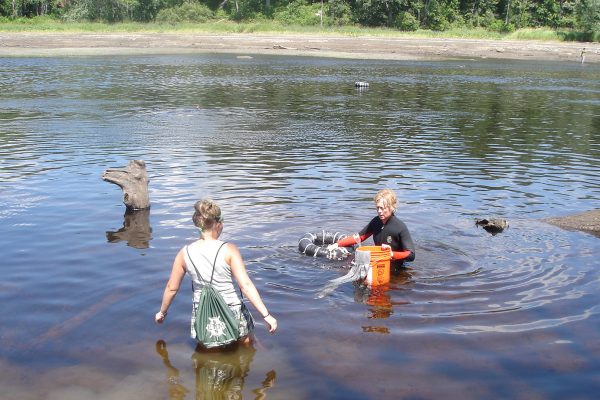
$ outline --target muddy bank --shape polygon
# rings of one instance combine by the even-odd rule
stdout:
[[[400,60],[436,60],[457,58],[543,60],[581,63],[583,54],[585,63],[600,63],[600,43],[585,43],[503,40],[445,39],[396,38],[301,35],[293,34],[204,34],[170,33],[20,33],[0,32],[0,56],[30,56],[140,54],[208,53],[299,55],[304,56]]]
[[[542,221],[565,229],[583,231],[594,235],[600,238],[600,209],[596,209],[594,210],[588,211],[568,216],[547,218]]]

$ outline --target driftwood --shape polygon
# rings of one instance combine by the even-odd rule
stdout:
[[[144,249],[149,247],[149,243],[152,238],[151,236],[152,230],[149,221],[150,209],[138,210],[132,210],[128,209],[125,211],[124,218],[123,227],[117,231],[107,231],[106,234],[107,239],[110,243],[114,243],[122,241],[126,241],[128,246],[140,249]]]
[[[129,210],[140,210],[150,208],[150,203],[148,191],[148,185],[149,181],[146,169],[145,161],[140,160],[132,160],[125,168],[112,168],[105,170],[101,178],[105,181],[116,184],[122,188],[123,192],[123,202]]]
[[[475,222],[476,225],[481,227],[485,230],[493,235],[497,234],[508,228],[508,224],[506,220],[502,219],[491,218],[489,219],[477,219]]]
[[[594,210],[588,211],[568,216],[547,218],[542,220],[547,223],[553,225],[569,230],[574,230],[586,232],[594,235],[600,238],[600,209],[596,209]]]

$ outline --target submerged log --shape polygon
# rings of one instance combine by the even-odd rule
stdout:
[[[476,225],[481,227],[493,235],[497,234],[508,228],[508,224],[506,220],[494,218],[488,219],[477,219],[475,222]]]
[[[144,160],[132,160],[125,168],[112,168],[105,170],[101,178],[105,181],[116,184],[122,188],[123,192],[123,202],[129,210],[142,210],[150,207],[150,203],[148,191],[148,185],[149,181]]]
[[[569,230],[574,230],[586,232],[594,235],[600,238],[600,209],[596,209],[568,216],[547,218],[541,220],[547,223],[553,225]]]

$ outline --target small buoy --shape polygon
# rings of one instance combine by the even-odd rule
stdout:
[[[369,87],[369,83],[367,82],[360,81],[356,81],[355,83],[355,87],[362,88],[364,88]]]

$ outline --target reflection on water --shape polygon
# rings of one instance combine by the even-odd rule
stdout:
[[[182,384],[179,369],[173,366],[169,358],[166,342],[160,339],[156,344],[156,351],[161,358],[167,371],[167,378],[169,399],[178,400],[186,398],[187,394],[192,390],[192,398],[199,399],[242,399],[245,379],[249,372],[253,357],[256,351],[252,346],[235,346],[223,351],[195,351],[192,357],[192,366],[195,377],[195,384],[193,388],[189,389]],[[273,387],[276,376],[275,370],[270,370],[260,387],[252,390],[258,400],[267,397],[267,389]]]
[[[388,293],[390,289],[388,284],[377,286],[370,288],[367,286],[360,284],[355,284],[355,300],[368,305],[371,306],[369,310],[372,314],[367,318],[372,319],[385,319],[390,317],[393,311],[392,307],[391,298]]]
[[[167,371],[167,378],[169,399],[176,400],[184,399],[189,391],[189,389],[182,385],[180,381],[180,374],[179,369],[175,368],[170,362],[166,344],[164,340],[160,340],[156,342],[156,351],[161,358]]]
[[[370,306],[369,310],[370,314],[367,318],[374,323],[379,319],[387,319],[394,313],[394,307],[400,307],[406,304],[401,301],[396,301],[392,303],[391,291],[396,290],[400,287],[406,287],[411,281],[412,276],[409,268],[404,268],[391,275],[389,283],[376,286],[371,286],[367,285],[362,282],[357,282],[353,283],[354,291],[354,297],[355,301]],[[370,326],[362,326],[364,332],[390,333],[388,327]]]
[[[596,373],[600,369],[599,238],[585,233],[564,231],[540,220],[595,208],[600,194],[600,65],[474,60],[439,62],[365,61],[275,57],[238,58],[225,55],[172,55],[127,57],[18,58],[0,59],[0,280],[0,339],[0,385],[10,398],[48,398],[164,399],[166,395],[165,371],[175,377],[171,397],[187,399],[229,391],[242,398],[266,397],[292,399],[504,398],[586,398],[599,390]],[[198,235],[191,221],[194,201],[202,197],[216,198],[226,215],[223,239],[235,243],[243,255],[250,275],[280,325],[280,332],[269,336],[257,315],[257,350],[240,349],[223,357],[196,355],[198,370],[192,364],[193,345],[188,338],[191,291],[185,281],[163,327],[152,323],[175,253]],[[395,189],[399,197],[398,216],[408,225],[416,245],[417,258],[385,287],[370,289],[344,281],[325,296],[318,296],[329,281],[340,282],[350,269],[349,262],[308,257],[298,252],[298,239],[306,232],[324,230],[354,233],[375,215],[371,197],[383,187]],[[146,161],[152,209],[124,214],[121,193],[98,178],[105,169],[137,159]],[[506,218],[511,228],[493,236],[473,224],[477,218]],[[168,358],[159,363],[155,346],[159,337],[169,344]],[[356,80],[370,81],[369,90],[355,90]]]
[[[123,217],[123,227],[116,231],[107,231],[106,236],[109,243],[116,243],[122,241],[126,241],[128,246],[140,249],[148,248],[151,237],[152,229],[149,221],[150,209],[138,210],[132,210],[127,208]]]

